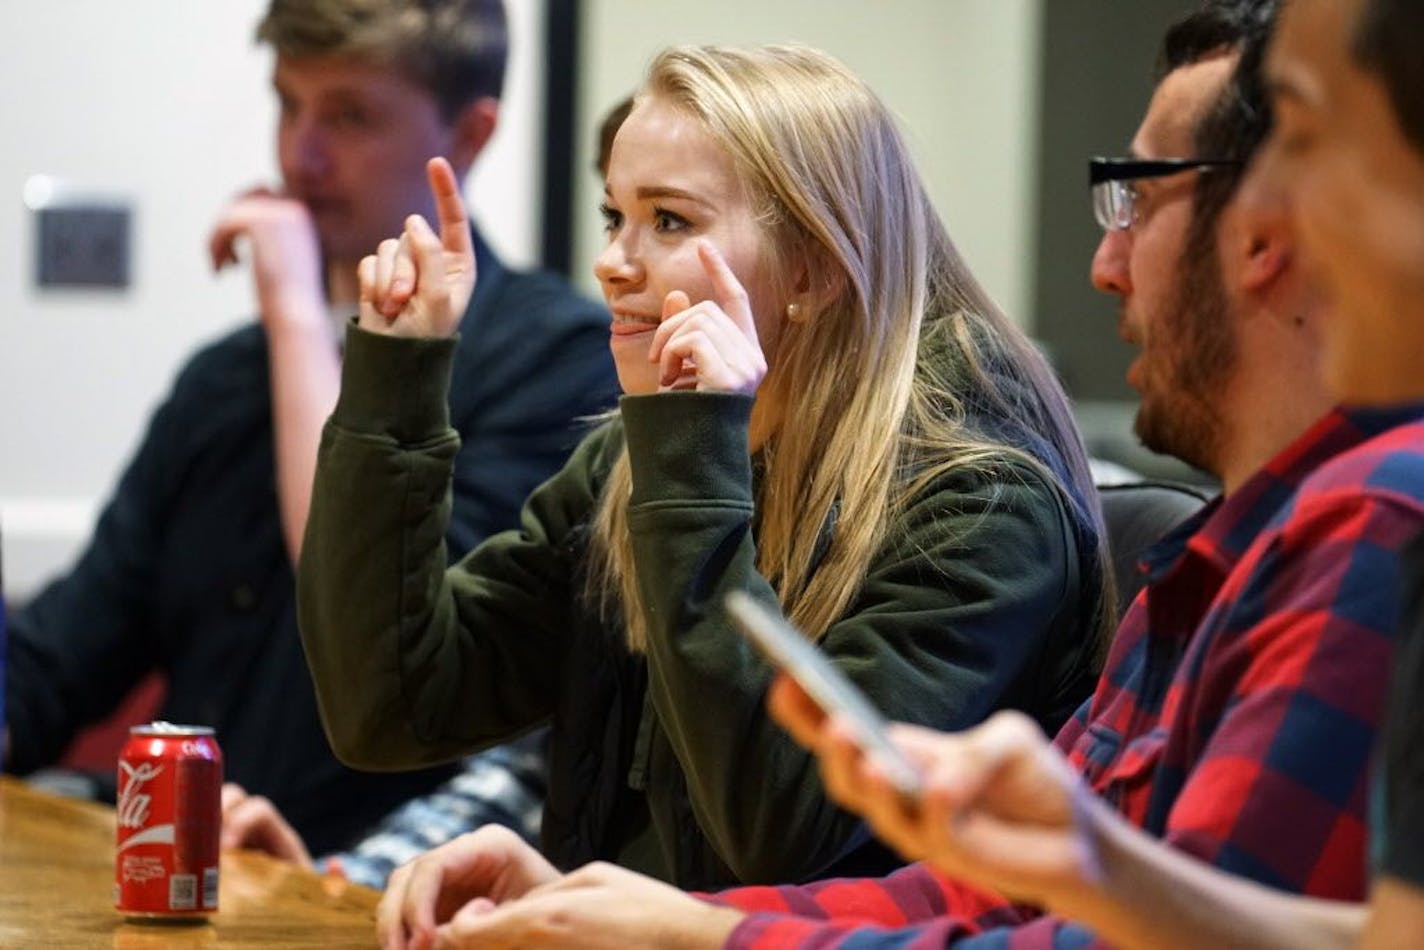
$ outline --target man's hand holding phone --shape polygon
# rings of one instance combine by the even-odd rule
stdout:
[[[803,746],[816,755],[829,797],[865,818],[878,835],[910,860],[926,860],[940,871],[1023,900],[1046,903],[1085,893],[1101,877],[1094,830],[1104,808],[1031,718],[1014,711],[998,712],[981,725],[953,735],[906,724],[889,724],[822,653],[779,616],[741,595],[731,596],[727,608],[737,624],[779,670],[768,695],[769,713]]]
[[[726,598],[726,610],[739,630],[772,665],[794,679],[809,708],[807,715],[834,715],[848,740],[883,772],[885,778],[909,804],[919,795],[919,769],[887,738],[888,722],[857,687],[813,644],[778,613],[766,608],[744,593],[734,592]]]
[[[787,673],[778,674],[767,697],[770,714],[801,744],[817,756],[829,796],[844,807],[864,817],[879,837],[909,859],[926,861],[942,873],[1030,902],[1055,905],[1085,892],[1101,880],[1096,829],[1103,807],[1033,721],[1019,712],[999,712],[978,727],[953,734],[898,723],[890,725],[886,739],[920,774],[919,795],[908,800],[854,737],[854,727],[838,714],[827,714]]]

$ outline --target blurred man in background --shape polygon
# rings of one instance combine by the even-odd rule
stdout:
[[[335,403],[339,369],[339,325],[357,309],[356,262],[413,213],[432,215],[423,166],[432,155],[445,156],[463,179],[497,128],[507,52],[506,22],[500,0],[274,0],[256,32],[276,53],[273,84],[281,109],[276,136],[282,184],[247,189],[220,214],[210,242],[215,267],[247,258],[258,303],[259,321],[202,349],[183,367],[108,502],[77,565],[12,616],[6,675],[7,769],[22,774],[57,761],[78,730],[105,717],[152,670],[167,678],[161,718],[215,727],[230,780],[279,807],[316,852],[335,850],[395,805],[438,784],[454,767],[397,775],[360,774],[337,763],[325,739],[296,629],[294,567],[300,552],[321,425]],[[556,276],[506,269],[476,233],[479,287],[464,318],[450,399],[450,421],[463,438],[449,501],[454,513],[444,543],[453,559],[496,530],[516,525],[518,505],[533,487],[556,470],[579,436],[576,420],[610,406],[617,389],[607,345],[607,316]]]

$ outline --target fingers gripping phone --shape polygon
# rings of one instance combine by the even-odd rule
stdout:
[[[910,799],[918,797],[920,786],[918,770],[887,737],[888,722],[844,674],[800,632],[779,614],[768,609],[743,592],[734,590],[725,598],[725,608],[739,630],[772,665],[790,675],[823,711],[830,715],[842,715],[850,725],[853,738],[863,754],[873,759],[897,790]]]

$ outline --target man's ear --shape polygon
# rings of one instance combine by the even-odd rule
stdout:
[[[1240,279],[1242,289],[1247,293],[1258,294],[1269,290],[1274,283],[1282,278],[1293,264],[1295,245],[1286,206],[1275,196],[1258,196],[1235,210],[1241,219],[1240,249],[1242,253]]]
[[[1246,250],[1247,256],[1241,279],[1243,287],[1247,292],[1258,293],[1268,289],[1271,284],[1280,279],[1290,266],[1293,259],[1293,247],[1288,235],[1281,232],[1254,236]]]
[[[469,103],[460,110],[451,123],[452,140],[449,158],[458,180],[463,180],[478,156],[483,150],[497,127],[500,101],[492,97],[481,97]]]

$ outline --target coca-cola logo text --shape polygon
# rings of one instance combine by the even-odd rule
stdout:
[[[152,796],[143,793],[142,789],[146,784],[163,771],[164,766],[145,763],[135,766],[121,760],[119,766],[124,775],[117,802],[117,815],[119,827],[132,829],[144,827],[148,821]]]

